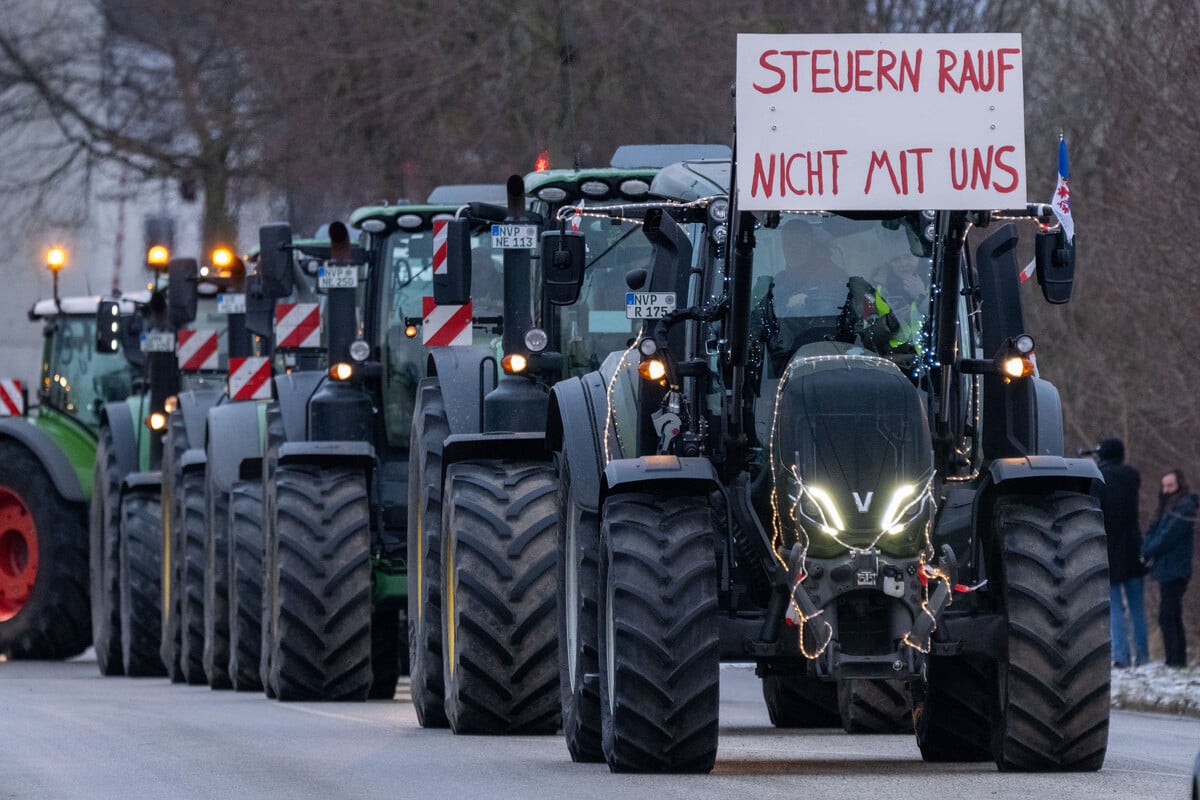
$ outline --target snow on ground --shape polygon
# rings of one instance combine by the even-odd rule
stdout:
[[[1113,668],[1112,673],[1111,694],[1113,707],[1126,710],[1155,712],[1200,717],[1200,667],[1190,665],[1184,668],[1169,668],[1159,661],[1132,668]]]

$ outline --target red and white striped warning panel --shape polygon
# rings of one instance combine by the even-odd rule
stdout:
[[[7,416],[21,416],[24,411],[24,400],[21,381],[13,379],[0,379],[0,417]]]
[[[424,296],[423,300],[422,343],[429,346],[456,346],[471,345],[473,340],[472,325],[472,305],[470,299],[465,305],[437,305],[432,296]]]
[[[432,263],[434,275],[441,275],[446,273],[447,265],[448,220],[441,219],[433,221],[433,259]]]
[[[215,370],[219,369],[218,346],[218,333],[214,331],[181,330],[176,333],[176,353],[180,370],[186,371]]]
[[[319,303],[294,303],[292,304],[277,304],[275,312],[275,325],[276,347],[283,349],[306,348],[319,348],[321,343],[320,339],[321,325]]]
[[[271,375],[270,360],[266,357],[247,357],[241,358],[231,357],[229,369],[229,391],[231,400],[248,400],[269,399],[271,395],[270,382]]]

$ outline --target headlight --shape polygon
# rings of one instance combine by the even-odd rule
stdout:
[[[527,330],[524,335],[524,343],[527,349],[533,353],[538,353],[544,350],[548,344],[548,336],[545,330],[535,327]]]
[[[799,514],[811,523],[815,525],[824,533],[835,536],[845,530],[845,524],[831,496],[824,490],[815,486],[805,485],[800,487],[800,496],[796,506]]]
[[[897,534],[901,532],[924,511],[930,488],[928,484],[922,489],[912,484],[905,484],[896,488],[889,499],[881,518],[880,529],[887,534]]]
[[[350,344],[349,349],[349,354],[352,360],[359,362],[363,362],[369,357],[371,348],[365,340],[357,339]]]
[[[729,201],[725,198],[719,198],[710,202],[708,206],[708,213],[712,222],[719,224],[727,222],[728,218]]]

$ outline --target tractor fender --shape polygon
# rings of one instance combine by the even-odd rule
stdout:
[[[601,502],[610,495],[621,492],[646,491],[662,495],[673,494],[707,494],[720,488],[717,474],[710,461],[702,457],[679,457],[671,455],[658,455],[611,461],[604,469],[601,486]]]
[[[0,441],[14,442],[26,448],[33,453],[49,474],[57,492],[66,502],[87,502],[80,481],[66,456],[55,441],[41,430],[28,422],[25,418],[13,417],[0,420]]]
[[[178,408],[183,417],[189,448],[202,448],[205,440],[205,428],[207,420],[207,412],[221,400],[223,392],[217,389],[206,389],[179,393],[178,398]]]
[[[301,441],[307,439],[307,410],[308,402],[318,386],[327,375],[324,371],[306,370],[278,375],[273,379],[286,440],[291,441]]]
[[[431,349],[427,363],[427,376],[438,377],[443,390],[443,401],[451,434],[464,434],[479,433],[483,428],[483,396],[498,385],[497,366],[490,348],[480,345],[458,347],[442,347]]]
[[[1031,377],[1034,408],[1036,422],[1035,431],[1035,441],[1036,453],[1040,455],[1064,455],[1065,440],[1060,397],[1058,390],[1051,382],[1038,377]]]
[[[1014,481],[1029,480],[1053,484],[1070,484],[1086,492],[1090,489],[1091,481],[1103,479],[1096,463],[1090,459],[1080,458],[1066,458],[1054,455],[1031,455],[1022,457],[996,459],[989,464],[988,472],[991,483],[997,485]]]
[[[446,471],[450,465],[461,461],[488,459],[511,459],[518,460],[551,461],[552,455],[546,447],[546,438],[543,432],[500,432],[492,433],[453,434],[446,439],[443,446],[442,461],[442,480],[444,485]]]
[[[242,460],[261,457],[259,430],[259,403],[230,402],[217,405],[208,410],[206,451],[209,475],[215,487],[223,493],[231,492],[234,483],[239,477]]]
[[[975,531],[987,530],[996,498],[1003,493],[1042,493],[1056,491],[1072,491],[1084,494],[1090,493],[1094,482],[1103,482],[1103,478],[1095,462],[1090,459],[1042,455],[994,459],[983,476],[974,500],[973,523]]]
[[[206,452],[200,448],[189,448],[180,456],[180,467],[183,472],[188,472],[193,471],[198,467],[202,472],[207,462]]]
[[[547,420],[547,446],[549,450],[567,454],[571,464],[571,483],[580,487],[577,496],[583,501],[581,505],[584,511],[597,513],[603,461],[601,444],[597,432],[605,428],[606,403],[603,382],[598,374],[590,373],[580,378],[571,378],[555,384],[551,391]]]
[[[128,400],[106,403],[101,410],[100,419],[101,426],[109,428],[117,467],[122,478],[138,470],[139,466],[138,449],[139,449],[137,419],[140,415],[138,410]],[[138,398],[139,407],[142,399]]]
[[[122,481],[122,493],[137,491],[148,491],[156,494],[161,491],[162,479],[162,471],[149,471],[147,472],[135,472],[127,474]]]
[[[368,469],[372,468],[376,460],[374,449],[370,443],[358,441],[287,441],[280,445],[278,453],[278,464],[350,464],[361,465]]]

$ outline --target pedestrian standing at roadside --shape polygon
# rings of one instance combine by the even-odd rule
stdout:
[[[1159,624],[1162,632],[1166,666],[1183,668],[1187,663],[1185,631],[1182,616],[1182,599],[1192,572],[1193,541],[1198,502],[1197,496],[1190,492],[1181,470],[1173,469],[1163,475],[1157,516],[1147,533],[1142,549],[1142,556],[1151,566],[1151,574],[1160,586]]]
[[[1121,668],[1149,663],[1148,640],[1144,611],[1143,578],[1147,570],[1141,560],[1142,539],[1139,527],[1138,498],[1141,476],[1136,469],[1124,462],[1125,450],[1122,440],[1108,437],[1097,446],[1098,465],[1104,479],[1103,484],[1097,483],[1094,492],[1101,502],[1107,539],[1109,570],[1113,666]],[[1133,641],[1133,661],[1130,650],[1130,634]]]

